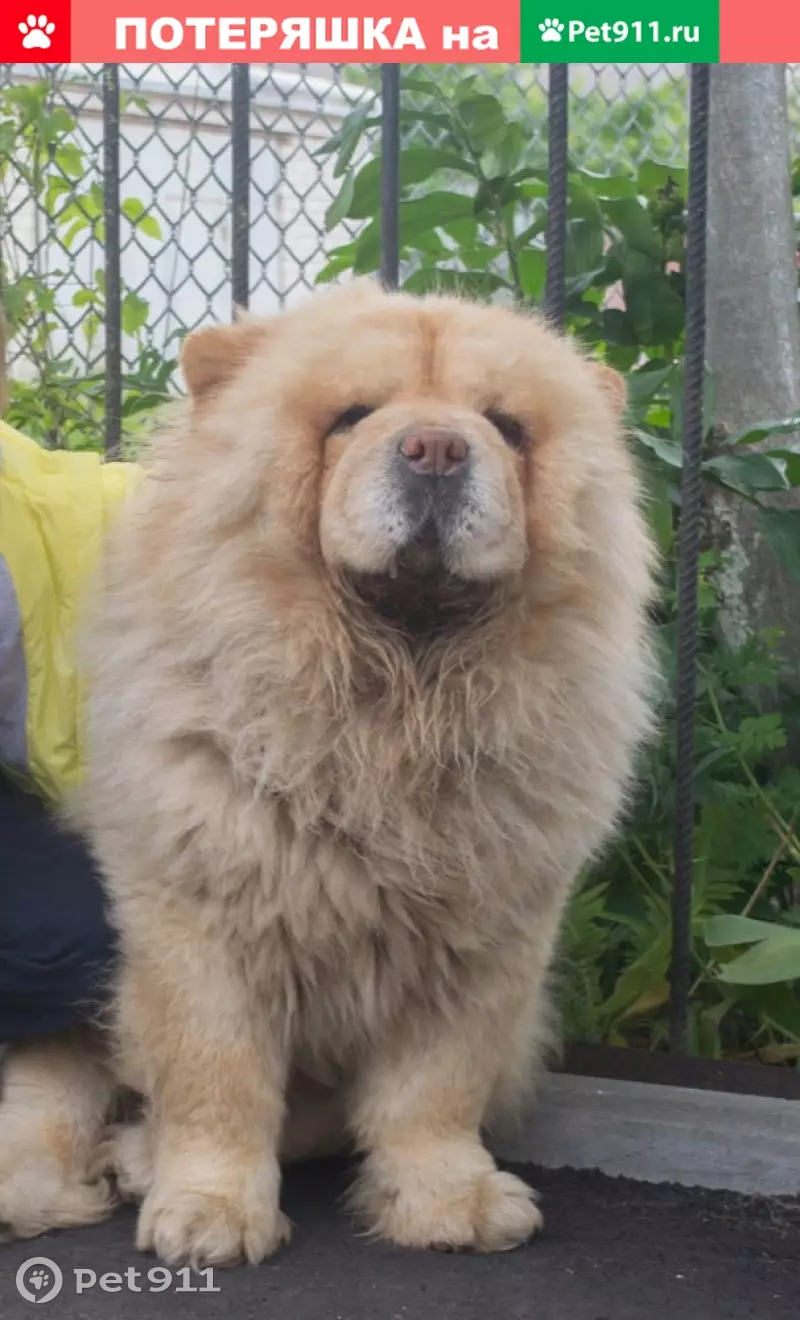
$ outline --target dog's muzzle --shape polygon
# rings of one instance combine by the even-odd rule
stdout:
[[[396,438],[393,465],[409,527],[409,542],[433,546],[447,541],[463,509],[471,467],[470,447],[465,437],[455,430],[430,426],[408,427]]]

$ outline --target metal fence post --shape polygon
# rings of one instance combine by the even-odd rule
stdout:
[[[546,314],[551,323],[559,329],[563,328],[566,311],[566,292],[565,287],[566,267],[567,205],[568,196],[569,64],[550,64],[548,74],[548,178],[546,243],[547,269],[544,306]]]
[[[388,290],[397,288],[399,280],[399,180],[400,158],[400,65],[393,64],[381,66],[381,281]]]
[[[676,778],[672,923],[673,938],[670,980],[670,1047],[676,1051],[687,1051],[691,968],[693,851],[694,829],[694,722],[695,718],[698,616],[697,585],[700,540],[705,342],[709,95],[710,87],[710,65],[694,65],[691,70],[688,212],[686,254],[686,313],[684,379],[684,425],[678,560],[677,678],[676,701]]]
[[[103,128],[103,202],[105,289],[104,310],[105,352],[105,397],[104,448],[107,459],[119,457],[121,442],[122,370],[122,326],[120,207],[120,108],[119,65],[107,64],[103,66],[102,102]]]
[[[250,282],[249,278],[250,234],[250,105],[251,94],[250,65],[243,63],[232,65],[231,114],[232,186],[231,208],[232,214],[231,276],[233,309],[249,307]]]

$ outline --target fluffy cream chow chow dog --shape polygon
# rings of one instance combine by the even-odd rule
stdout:
[[[495,1165],[480,1132],[527,1091],[546,1033],[546,976],[573,878],[610,832],[624,797],[637,744],[647,730],[650,678],[646,620],[652,560],[621,425],[624,383],[532,317],[444,297],[414,298],[358,282],[275,318],[198,331],[183,346],[190,406],[155,446],[150,474],[111,539],[99,620],[91,638],[91,769],[79,812],[106,882],[122,947],[114,1016],[116,1077],[145,1098],[141,1121],[113,1133],[103,1149],[125,1190],[141,1199],[137,1243],[171,1262],[260,1261],[290,1236],[280,1204],[280,1161],[352,1143],[362,1157],[353,1200],[368,1229],[405,1246],[505,1250],[527,1240],[542,1224],[532,1189]]]

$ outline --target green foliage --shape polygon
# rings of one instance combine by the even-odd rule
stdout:
[[[800,1005],[791,986],[781,984],[783,1011],[777,1022],[775,986],[800,976],[800,957],[790,967],[781,924],[766,927],[778,942],[765,942],[761,972],[739,975],[735,963],[720,966],[720,944],[742,944],[753,925],[744,920],[752,912],[760,923],[791,920],[798,912],[796,896],[800,847],[793,824],[800,800],[800,770],[784,755],[788,739],[798,735],[797,709],[790,698],[780,702],[780,711],[763,711],[764,696],[778,696],[785,671],[775,652],[776,636],[753,639],[737,653],[726,650],[716,639],[715,557],[705,555],[701,591],[701,633],[695,749],[696,775],[695,877],[692,910],[695,974],[690,1025],[693,1049],[715,1056],[800,1047]],[[586,876],[575,901],[582,920],[567,922],[563,950],[566,966],[580,968],[580,980],[565,976],[562,996],[569,1033],[575,1038],[658,1047],[666,1037],[675,768],[675,710],[669,695],[662,711],[663,732],[640,766],[642,787],[621,834],[598,866]],[[674,680],[674,594],[666,593],[659,629],[669,694]],[[786,955],[769,976],[763,970],[774,948]],[[595,895],[601,882],[604,902],[586,914],[586,895]]]
[[[733,950],[742,945],[747,946],[746,951],[728,960],[721,959],[718,974],[721,980],[736,985],[768,985],[800,979],[800,928],[759,921],[747,917],[731,915],[719,915],[709,919],[705,926],[704,937],[707,947],[717,953],[722,948]]]
[[[686,84],[681,78],[656,85],[644,82],[637,87],[627,86],[625,96],[610,100],[590,74],[588,87],[582,91],[580,75],[571,82],[577,98],[570,118],[570,149],[575,164],[602,173],[633,173],[645,154],[675,164],[682,164],[688,127]],[[514,135],[537,141],[544,165],[547,136],[547,100],[536,65],[494,65],[489,68],[466,68],[450,65],[404,66],[403,83],[407,106],[419,105],[420,118],[405,121],[403,143],[406,147],[435,136],[442,123],[425,103],[433,79],[446,99],[469,91],[497,99],[505,119],[515,125]],[[361,115],[378,124],[380,78],[374,66],[347,66],[342,73],[348,82],[372,88],[377,100],[366,103]]]
[[[101,372],[87,374],[81,364],[93,347],[103,322],[106,294],[104,269],[94,266],[87,282],[72,294],[72,305],[81,310],[80,329],[87,352],[77,357],[71,350],[55,351],[53,337],[58,328],[56,291],[65,281],[65,271],[49,266],[50,253],[61,251],[67,258],[79,241],[104,239],[103,193],[98,181],[86,182],[91,168],[76,134],[76,120],[63,105],[54,104],[53,88],[48,81],[0,89],[0,211],[8,209],[10,193],[22,188],[36,209],[37,220],[45,227],[49,240],[30,261],[13,242],[4,247],[0,284],[10,340],[33,369],[32,379],[12,380],[7,420],[46,445],[80,449],[102,449],[105,381]],[[124,375],[122,417],[130,436],[135,436],[146,414],[165,400],[177,363],[176,357],[164,358],[144,346],[141,334],[148,321],[149,305],[138,293],[122,287],[121,330],[135,342],[138,358],[135,370]],[[125,198],[120,205],[123,219],[146,240],[161,240],[159,223],[138,198]]]
[[[416,291],[459,284],[458,276],[479,271],[491,277],[494,290],[524,303],[537,300],[544,278],[544,234],[547,206],[545,108],[540,102],[542,131],[531,130],[539,89],[531,89],[525,102],[509,88],[493,93],[485,76],[454,69],[418,68],[404,78],[400,122],[406,145],[401,154],[400,240],[407,277]],[[637,343],[675,338],[682,326],[681,276],[664,268],[682,250],[684,169],[650,160],[636,163],[621,144],[607,107],[597,92],[598,116],[581,115],[579,125],[598,144],[609,131],[616,145],[615,153],[601,152],[605,172],[596,172],[599,163],[580,150],[570,176],[570,213],[567,255],[571,313],[582,320],[594,339],[603,338],[627,366],[636,360]],[[341,186],[327,217],[331,230],[343,219],[368,221],[355,240],[333,251],[322,281],[348,270],[364,274],[379,268],[379,159],[354,169],[359,145],[378,123],[377,105],[360,104],[321,151],[336,156],[334,172]],[[629,310],[604,316],[596,293],[622,280]],[[637,120],[633,106],[626,104],[632,134]]]
[[[666,679],[660,736],[641,766],[641,788],[618,839],[580,885],[567,916],[562,943],[560,997],[570,1038],[657,1047],[666,1040],[671,944],[675,761],[674,671],[677,597],[676,558],[683,420],[684,252],[687,175],[680,164],[637,158],[633,140],[620,148],[615,130],[597,137],[597,122],[575,126],[607,148],[596,159],[576,137],[568,180],[567,323],[569,331],[627,377],[629,429],[646,489],[648,514],[663,557],[662,594],[655,626]],[[795,916],[800,847],[794,829],[800,774],[784,750],[799,734],[797,703],[783,692],[789,676],[776,656],[775,636],[754,638],[735,654],[720,645],[717,617],[717,555],[710,535],[702,557],[696,767],[695,881],[692,906],[694,975],[690,1028],[692,1049],[710,1055],[753,1052],[780,1058],[800,1056],[800,1005],[791,983],[800,966],[795,930],[777,923],[750,951],[724,963],[714,940],[714,919],[749,917],[775,923]],[[544,291],[547,200],[545,135],[523,131],[519,104],[471,71],[417,69],[403,81],[400,231],[402,286],[411,291],[454,290],[528,307],[536,305]],[[800,416],[765,423],[729,437],[714,428],[713,382],[706,378],[704,482],[757,506],[765,539],[790,573],[800,580],[800,511],[771,507],[773,496],[800,484]],[[331,230],[344,219],[358,226],[354,238],[333,251],[320,280],[376,270],[380,262],[379,159],[355,169],[360,142],[378,120],[368,103],[352,114],[323,150],[335,155],[340,190],[327,217]],[[774,953],[774,984],[765,971]]]

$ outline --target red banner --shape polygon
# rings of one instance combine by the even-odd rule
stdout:
[[[520,43],[519,0],[458,0],[429,0],[415,9],[375,4],[370,0],[352,0],[346,7],[313,4],[308,8],[260,0],[243,0],[234,8],[214,0],[79,0],[39,0],[45,7],[34,12],[19,0],[7,0],[0,26],[0,52],[4,60],[19,62],[195,62],[470,63],[513,62],[518,59]]]

